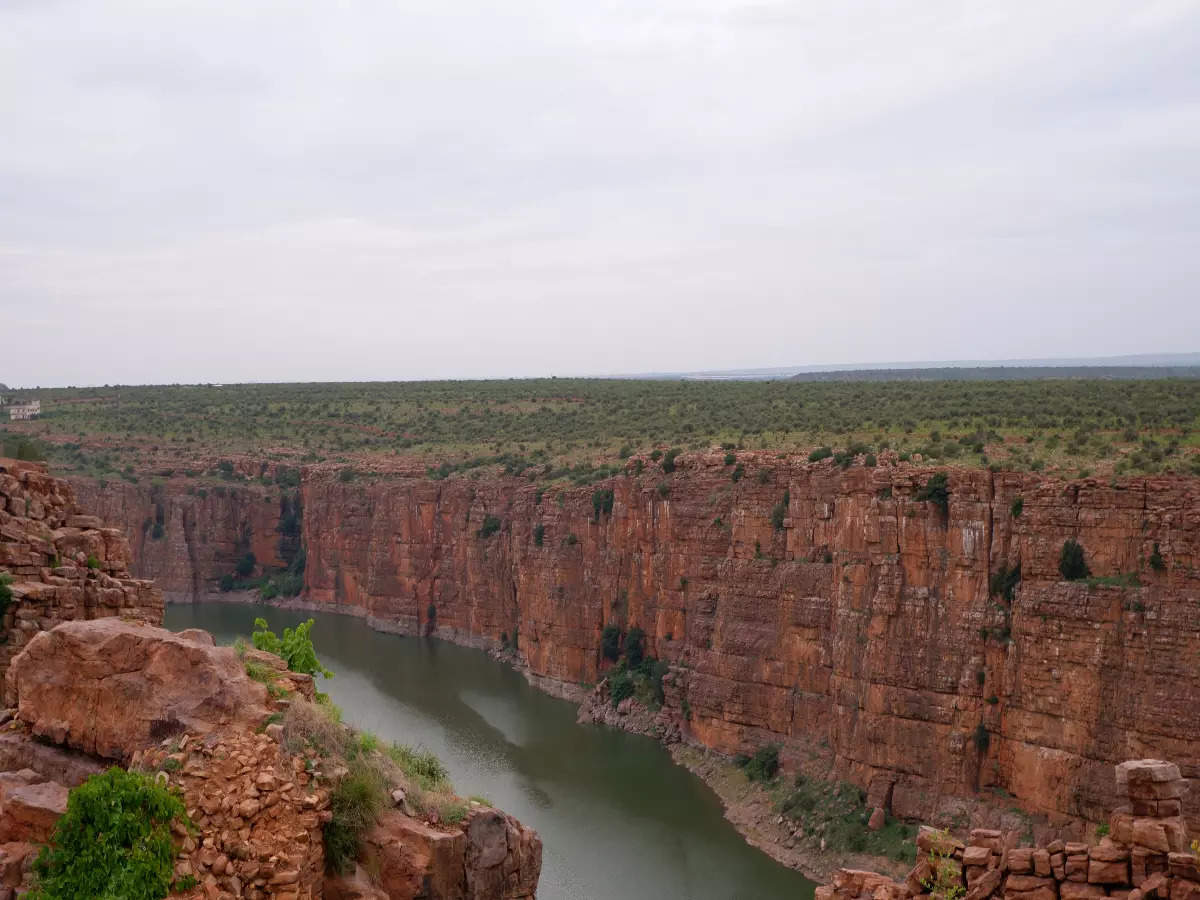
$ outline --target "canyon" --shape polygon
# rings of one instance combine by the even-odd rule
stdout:
[[[344,725],[305,671],[293,671],[281,656],[247,646],[218,646],[205,630],[165,631],[163,594],[151,580],[129,578],[130,547],[122,531],[81,510],[70,484],[49,475],[40,464],[0,458],[0,661],[6,707],[0,713],[0,900],[45,888],[45,896],[165,896],[168,891],[187,900],[254,898],[357,900],[533,898],[540,878],[542,844],[536,832],[487,803],[455,796],[442,775],[419,782],[401,763],[405,753]],[[353,820],[338,817],[358,778],[379,780]],[[353,844],[343,841],[334,858],[329,828],[354,829]],[[164,848],[138,833],[152,824],[170,835]],[[81,843],[102,842],[105,854],[83,861]],[[56,867],[65,883],[46,886]],[[151,785],[169,788],[151,797]],[[76,819],[63,831],[62,817]],[[162,811],[172,801],[179,813]]]
[[[1177,476],[1062,481],[1035,473],[921,466],[882,453],[876,466],[813,462],[762,451],[738,453],[736,469],[717,451],[679,455],[673,473],[637,456],[623,475],[582,487],[544,486],[514,475],[433,479],[419,465],[400,462],[350,478],[330,463],[302,467],[298,487],[273,488],[274,463],[239,457],[227,482],[202,488],[176,476],[154,484],[74,479],[83,506],[131,534],[135,575],[155,579],[170,602],[219,597],[218,582],[248,550],[262,567],[282,568],[304,550],[302,604],[364,617],[375,628],[438,637],[507,654],[539,687],[582,701],[611,665],[599,651],[603,626],[645,629],[647,654],[671,664],[663,718],[670,734],[729,755],[779,743],[785,765],[824,753],[838,776],[867,788],[870,802],[911,820],[944,817],[965,797],[989,797],[1038,815],[1053,826],[1102,821],[1119,800],[1112,767],[1123,759],[1153,756],[1176,760],[1187,778],[1200,777],[1200,668],[1195,665],[1200,643],[1200,480]],[[1067,582],[1058,567],[1067,540],[1079,542],[1092,578]],[[939,473],[946,477],[945,504],[922,493]]]

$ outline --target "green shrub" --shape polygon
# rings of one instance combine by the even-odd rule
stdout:
[[[0,619],[1,621],[13,599],[13,594],[10,585],[12,581],[11,577],[6,573],[0,575]]]
[[[614,502],[614,491],[610,488],[605,489],[599,489],[594,492],[592,498],[592,503],[595,521],[599,521],[601,515],[607,514],[611,514]]]
[[[233,590],[236,583],[232,574],[224,574],[219,581],[219,588],[221,592],[227,593]]]
[[[620,628],[614,624],[609,624],[603,627],[601,639],[601,647],[603,656],[610,660],[615,661],[619,658],[621,641]]]
[[[1003,597],[1010,605],[1013,601],[1015,588],[1021,582],[1021,568],[1019,563],[1010,569],[1002,566],[992,577],[990,584],[990,592],[992,596]]]
[[[808,462],[817,462],[824,459],[832,457],[834,455],[831,447],[823,446],[811,452],[808,457]]]
[[[254,621],[255,630],[252,634],[252,642],[255,648],[278,655],[286,661],[289,670],[312,675],[319,674],[327,678],[332,677],[333,673],[324,667],[317,658],[310,634],[315,620],[310,619],[294,628],[285,628],[282,639],[278,638],[269,628],[267,621],[260,617]]]
[[[624,641],[624,654],[628,665],[632,668],[639,666],[644,658],[645,646],[645,633],[642,628],[635,626],[628,631]]]
[[[771,514],[771,519],[772,525],[775,531],[781,531],[784,527],[784,522],[787,515],[790,503],[790,492],[785,491],[783,499],[773,507]]]
[[[779,746],[775,744],[768,744],[758,748],[751,757],[738,757],[738,763],[750,780],[756,782],[768,782],[774,779],[779,769]]]
[[[535,525],[532,531],[532,535],[535,546],[542,547],[544,542],[545,526],[540,523]]]
[[[1090,571],[1086,563],[1083,547],[1075,539],[1068,539],[1063,545],[1060,555],[1059,570],[1065,579],[1071,581],[1090,577]]]
[[[362,836],[375,822],[385,802],[387,785],[376,769],[352,760],[349,773],[339,780],[330,796],[331,819],[324,827],[324,838],[327,868],[334,873],[343,874],[353,870],[362,849]]]
[[[618,671],[609,677],[609,690],[611,703],[615,707],[623,700],[633,695],[634,691],[634,685],[632,675],[627,671]]]
[[[177,852],[170,829],[174,820],[188,824],[183,801],[149,776],[114,768],[95,776],[70,791],[67,812],[57,822],[50,843],[41,850],[34,864],[34,889],[27,896],[36,900],[71,900],[89,898],[100,900],[160,900],[172,890],[173,863]]]
[[[254,570],[257,561],[254,552],[248,551],[238,559],[235,568],[236,575],[243,578],[250,576]]]
[[[98,570],[101,565],[97,557],[93,555],[89,555],[86,560],[86,568],[93,570]]]
[[[449,776],[449,772],[437,756],[430,751],[414,748],[405,744],[394,743],[387,751],[388,755],[411,780],[415,781],[423,790],[436,790],[446,786]]]
[[[502,523],[500,519],[493,515],[485,515],[483,523],[477,532],[477,537],[481,539],[487,539],[496,533],[501,529]]]
[[[930,502],[937,506],[944,514],[948,514],[948,506],[949,496],[948,483],[946,474],[938,472],[931,477],[915,496],[916,501]]]
[[[736,462],[736,455],[732,452],[725,453],[724,462],[725,466],[734,465]]]
[[[745,473],[744,466],[740,463],[738,463],[731,473],[731,478],[732,482],[736,483],[741,480]]]
[[[1023,511],[1023,497],[1017,497],[1012,502],[1010,509],[1010,514],[1013,519],[1019,518]]]
[[[1163,571],[1167,568],[1165,561],[1161,553],[1157,542],[1153,544],[1153,549],[1149,559],[1149,563],[1152,569],[1156,571]]]
[[[662,459],[662,470],[665,474],[669,474],[675,471],[676,467],[676,459],[681,451],[675,447],[666,452]]]

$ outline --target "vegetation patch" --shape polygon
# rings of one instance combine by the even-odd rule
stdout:
[[[34,900],[73,900],[77,898],[97,898],[103,900],[156,900],[167,896],[173,888],[173,866],[177,851],[172,838],[172,822],[190,825],[181,798],[146,775],[114,768],[93,777],[70,791],[67,812],[58,820],[49,844],[42,849],[34,864],[34,888],[27,896]]]
[[[1071,581],[1085,579],[1091,575],[1085,559],[1084,548],[1075,539],[1068,539],[1063,545],[1060,555],[1059,568],[1062,575],[1066,580]]]
[[[871,811],[865,807],[865,794],[854,785],[797,775],[790,789],[785,791],[778,804],[779,811],[790,819],[802,824],[806,833],[824,839],[828,848],[836,852],[866,853],[888,857],[896,861],[911,864],[916,858],[915,832],[913,827],[888,816],[883,827],[874,833],[867,828]]]

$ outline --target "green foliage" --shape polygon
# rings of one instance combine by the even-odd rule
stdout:
[[[250,576],[253,572],[257,563],[255,555],[252,551],[248,551],[236,560],[235,571],[237,576],[244,578]]]
[[[1086,563],[1083,547],[1075,539],[1068,539],[1063,545],[1060,555],[1059,568],[1062,575],[1065,579],[1070,581],[1083,579],[1090,576],[1090,571]]]
[[[661,464],[662,470],[665,474],[669,474],[675,471],[676,467],[676,459],[681,451],[676,448],[672,448],[663,456]]]
[[[101,564],[97,557],[93,555],[88,555],[86,561],[86,567],[91,570],[98,570]]]
[[[1013,519],[1019,518],[1023,511],[1023,498],[1019,496],[1013,500],[1010,507],[1010,514]]]
[[[640,665],[644,657],[645,647],[645,633],[641,627],[634,626],[627,633],[624,642],[624,655],[629,667],[634,668]]]
[[[501,529],[502,525],[500,518],[490,514],[485,516],[482,526],[477,530],[477,537],[481,539],[487,539],[496,533]]]
[[[865,796],[860,789],[850,784],[827,781],[796,775],[792,789],[783,796],[778,808],[788,818],[802,823],[806,834],[821,834],[830,849],[836,852],[863,852],[879,856],[886,856],[899,862],[915,862],[916,848],[911,827],[888,816],[882,829],[873,833],[866,827],[871,813],[865,806]]]
[[[724,464],[727,466],[735,464],[737,459],[736,455],[732,452],[726,452],[724,459]]]
[[[632,675],[627,671],[622,670],[614,672],[609,678],[609,691],[611,704],[615,707],[623,700],[633,695],[635,689]]]
[[[739,482],[744,477],[745,471],[744,466],[740,463],[738,463],[731,473],[731,481],[735,483]]]
[[[948,834],[944,831],[935,836],[928,858],[930,873],[922,884],[935,900],[958,900],[965,895],[966,889],[963,883],[961,865],[952,857],[953,843]]]
[[[1020,562],[1010,569],[1003,566],[992,576],[990,583],[990,592],[992,596],[1002,597],[1010,606],[1014,599],[1014,592],[1021,579],[1021,571]]]
[[[947,475],[940,472],[931,476],[915,496],[916,501],[930,502],[937,506],[945,516],[948,512],[949,493]]]
[[[808,462],[816,462],[833,456],[833,450],[828,446],[824,446],[812,451],[808,456]]]
[[[978,723],[974,733],[974,742],[977,750],[981,755],[986,753],[990,745],[990,732],[982,721]]]
[[[10,586],[12,582],[11,576],[6,573],[0,575],[0,621],[2,621],[13,599],[13,593]]]
[[[540,523],[535,525],[532,531],[532,535],[535,546],[542,547],[544,542],[545,526]]]
[[[772,508],[771,517],[772,525],[775,531],[781,531],[784,527],[784,522],[787,515],[790,503],[790,492],[786,491],[781,501]]]
[[[294,628],[285,628],[282,639],[278,638],[270,629],[266,620],[260,617],[255,619],[255,630],[252,634],[252,641],[255,648],[278,655],[286,661],[289,670],[312,675],[319,674],[327,678],[332,677],[333,673],[327,669],[318,661],[310,634],[315,620],[310,619]]]
[[[9,436],[5,435],[0,443],[0,456],[23,461],[43,461],[46,457],[46,451],[42,443],[25,435],[18,434]]]
[[[1103,823],[1095,826],[1095,836],[1098,841],[1101,840],[1110,833],[1110,827],[1108,823]]]
[[[739,756],[735,761],[752,782],[768,782],[774,779],[779,769],[779,744],[767,744],[758,748],[752,756]]]
[[[388,755],[410,779],[417,783],[423,790],[437,790],[448,786],[449,772],[437,756],[430,751],[395,742],[387,750]]]
[[[351,760],[349,773],[338,781],[330,796],[331,819],[324,827],[324,840],[327,866],[333,873],[344,874],[352,871],[362,849],[362,836],[375,822],[384,806],[387,794],[387,785],[376,768]]]
[[[35,888],[27,896],[34,900],[158,900],[167,896],[172,887],[173,865],[176,853],[171,832],[172,821],[188,822],[182,800],[148,776],[113,768],[70,790],[67,813],[58,820],[50,843],[42,849],[34,864]]]
[[[611,514],[614,502],[614,491],[610,488],[598,489],[592,494],[592,503],[595,521],[599,521],[601,515]]]
[[[232,574],[224,574],[219,581],[219,588],[221,592],[226,593],[231,592],[234,588],[235,584],[235,580]]]
[[[617,625],[611,623],[603,627],[601,639],[601,647],[603,656],[609,660],[616,661],[620,655],[621,636],[620,629]]]
[[[1149,558],[1149,563],[1152,569],[1160,572],[1166,570],[1166,563],[1160,551],[1159,545],[1157,542],[1153,544],[1153,548]]]

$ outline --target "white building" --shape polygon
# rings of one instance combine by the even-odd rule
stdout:
[[[9,410],[10,420],[30,420],[39,416],[41,412],[40,400],[33,400],[21,402],[19,401],[10,406]]]

